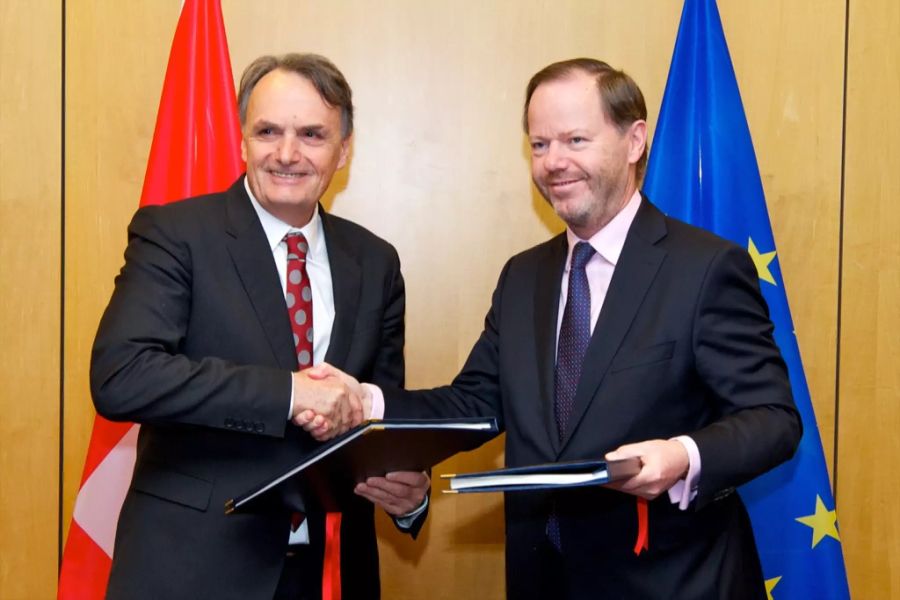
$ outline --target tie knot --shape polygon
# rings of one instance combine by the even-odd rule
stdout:
[[[307,253],[309,248],[305,236],[301,233],[289,233],[285,235],[284,240],[287,246],[288,260],[296,260],[305,259]]]
[[[586,265],[595,252],[594,248],[587,242],[578,242],[574,247],[571,260],[571,269],[584,269]]]

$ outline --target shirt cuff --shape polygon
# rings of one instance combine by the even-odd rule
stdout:
[[[422,503],[418,508],[411,512],[394,518],[398,526],[402,529],[407,530],[411,529],[415,521],[426,509],[429,503],[429,496],[426,495]]]
[[[687,452],[689,460],[689,467],[685,478],[678,481],[668,490],[669,497],[671,504],[677,504],[680,510],[686,510],[692,500],[696,497],[701,469],[701,460],[698,447],[693,439],[688,436],[679,436],[672,439],[681,443]]]
[[[385,409],[384,395],[381,389],[376,385],[368,383],[363,383],[362,386],[371,397],[371,411],[367,418],[380,420],[384,417]]]
[[[293,376],[292,374],[291,385],[291,392],[289,408],[289,412],[287,418],[288,422],[292,420],[293,409],[294,399],[294,393]]]

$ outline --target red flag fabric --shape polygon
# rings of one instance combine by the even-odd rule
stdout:
[[[173,39],[140,201],[140,205],[163,204],[190,196],[219,191],[227,187],[245,170],[240,155],[240,131],[231,65],[219,0],[185,0]],[[111,564],[116,524],[134,465],[138,426],[130,423],[114,423],[96,416],[61,566],[58,593],[59,600],[91,600],[104,598]]]

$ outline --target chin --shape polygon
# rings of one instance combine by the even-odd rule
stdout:
[[[552,206],[559,217],[568,223],[576,221],[585,220],[589,213],[582,205],[583,203],[576,199],[570,199],[566,200],[558,200],[551,202]]]

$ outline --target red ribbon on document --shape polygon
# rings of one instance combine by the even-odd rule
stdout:
[[[340,600],[341,596],[340,547],[341,513],[337,512],[328,512],[326,516],[325,531],[325,547],[322,586],[322,600]]]
[[[636,503],[638,526],[636,542],[633,550],[636,556],[640,556],[641,552],[649,549],[649,543],[648,504],[646,499],[641,497],[636,497]]]

